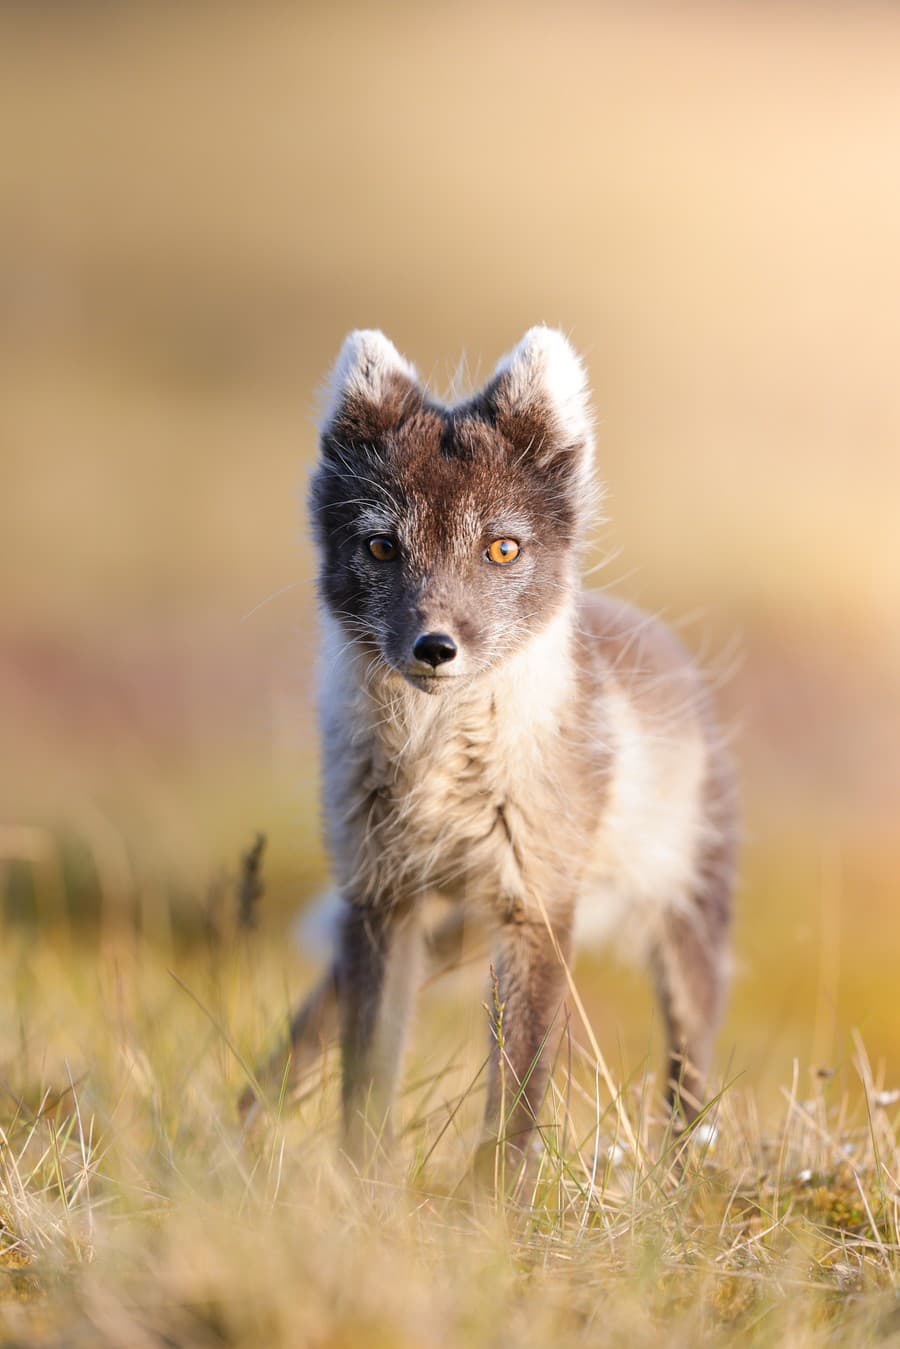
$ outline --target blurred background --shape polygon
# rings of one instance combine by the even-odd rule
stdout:
[[[722,1056],[754,1080],[788,1071],[792,1059],[834,1067],[858,1026],[874,1058],[900,1081],[897,968],[900,951],[900,79],[900,16],[892,4],[386,4],[70,3],[4,4],[0,24],[0,904],[5,931],[94,933],[124,919],[160,943],[201,930],[257,829],[269,835],[263,928],[276,938],[326,877],[318,831],[312,698],[316,646],[313,562],[302,502],[315,452],[315,392],[350,327],[381,326],[441,393],[463,360],[474,382],[536,321],[562,325],[590,366],[610,522],[595,534],[591,578],[668,617],[710,671],[739,761],[746,813],[732,1003]],[[645,1041],[651,1003],[641,978],[590,956],[580,971],[603,1043],[628,1064]]]

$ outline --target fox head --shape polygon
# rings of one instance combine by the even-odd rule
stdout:
[[[355,331],[345,341],[330,380],[321,426],[320,458],[312,483],[310,506],[320,557],[319,587],[322,601],[347,634],[415,688],[436,694],[500,665],[554,618],[572,592],[577,552],[591,501],[592,439],[584,367],[565,337],[556,330],[535,326],[499,364],[486,386],[464,403],[447,408],[428,397],[413,368],[380,331]]]

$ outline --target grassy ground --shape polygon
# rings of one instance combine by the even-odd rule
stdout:
[[[900,922],[900,564],[896,520],[900,481],[897,13],[894,6],[663,4],[465,5],[103,4],[0,5],[0,1323],[7,1344],[120,1345],[694,1343],[707,1339],[856,1344],[897,1341],[900,1030],[896,996]],[[245,1076],[311,974],[284,938],[290,915],[323,883],[312,719],[313,561],[299,506],[315,451],[314,393],[349,327],[381,325],[441,391],[461,356],[482,377],[532,322],[560,323],[587,357],[611,525],[595,535],[591,579],[673,620],[713,677],[741,771],[744,829],[732,1000],[720,1040],[717,1128],[676,1165],[656,1113],[659,1037],[644,980],[595,954],[581,956],[575,977],[614,1083],[623,1085],[620,1115],[576,1021],[560,1046],[542,1176],[536,1192],[474,1206],[462,1182],[478,1126],[486,969],[441,982],[424,997],[401,1100],[402,1134],[390,1169],[361,1182],[336,1160],[333,1064],[299,1108],[242,1139],[233,1106]],[[270,835],[261,928],[236,934],[226,863],[258,824]]]
[[[487,1023],[481,969],[450,979],[425,995],[399,1107],[399,1136],[392,1156],[371,1177],[356,1176],[336,1153],[335,1056],[244,1136],[233,1106],[250,1062],[266,1047],[304,970],[286,966],[283,943],[231,929],[189,949],[162,949],[123,929],[92,946],[12,932],[3,945],[1,979],[17,1010],[2,1047],[4,1089],[0,1114],[0,1320],[4,1342],[56,1345],[471,1345],[773,1343],[797,1345],[894,1343],[900,1332],[900,1097],[871,1069],[861,1038],[847,1043],[847,1063],[835,1073],[799,1061],[765,1106],[734,1063],[694,1138],[677,1144],[666,1133],[658,1105],[653,1046],[613,1095],[584,1027],[561,1012],[555,1075],[542,1118],[545,1145],[537,1178],[505,1199],[472,1197],[466,1171],[477,1128]]]

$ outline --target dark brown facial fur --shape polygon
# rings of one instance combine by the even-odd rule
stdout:
[[[499,663],[553,616],[570,573],[573,547],[581,530],[577,453],[567,443],[555,448],[552,421],[538,404],[514,437],[501,412],[502,379],[462,407],[448,409],[428,400],[413,383],[394,374],[389,397],[376,408],[364,398],[348,398],[322,436],[322,458],[311,488],[311,511],[321,553],[320,593],[351,639],[366,641],[382,659],[417,686],[433,691],[447,679],[468,678]],[[459,656],[440,669],[439,678],[412,654],[417,638],[434,631],[451,636]],[[514,563],[498,566],[487,553],[496,538],[511,538],[521,549]],[[366,545],[373,535],[396,539],[397,557],[379,563]]]

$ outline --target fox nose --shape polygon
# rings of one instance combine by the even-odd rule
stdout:
[[[453,660],[457,653],[457,646],[451,637],[444,633],[434,632],[424,634],[417,639],[413,648],[413,654],[416,660],[429,664],[434,668],[439,665]]]

